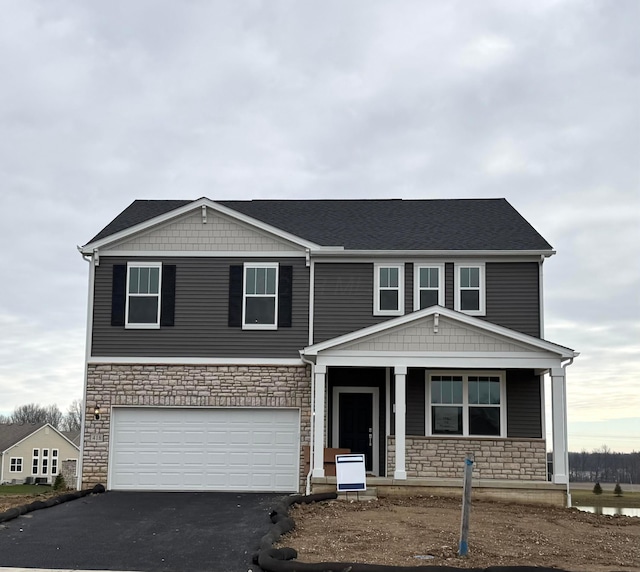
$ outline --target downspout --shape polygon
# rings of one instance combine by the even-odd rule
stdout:
[[[563,417],[565,442],[564,446],[565,452],[565,465],[567,468],[567,472],[570,473],[568,457],[568,435],[567,412],[568,407],[567,404],[566,391],[567,379],[566,368],[572,364],[574,360],[573,356],[565,363],[560,365],[565,372],[564,376],[563,393],[563,399],[565,406],[565,411]],[[567,506],[569,509],[572,505],[572,501],[570,489],[570,479],[568,473],[567,478]]]
[[[304,357],[302,349],[300,352],[300,357],[303,362],[311,366],[311,388],[310,405],[311,409],[310,426],[309,462],[309,471],[306,477],[306,482],[305,493],[307,496],[311,494],[311,478],[313,470],[314,460],[315,421],[315,417],[316,413],[315,408],[315,363]]]
[[[83,463],[87,402],[88,362],[91,352],[91,347],[93,316],[92,312],[94,296],[95,270],[95,266],[99,265],[99,256],[97,248],[91,255],[86,255],[82,252],[81,247],[77,247],[79,252],[83,259],[89,263],[89,280],[87,306],[87,328],[85,346],[84,381],[83,384],[83,405],[81,423],[79,459],[77,465],[77,475],[76,488],[81,491],[82,485]]]

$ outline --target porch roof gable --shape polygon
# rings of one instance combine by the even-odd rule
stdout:
[[[305,358],[359,356],[363,357],[390,356],[411,358],[440,356],[444,358],[483,357],[488,358],[502,356],[512,359],[521,357],[560,360],[575,358],[578,353],[569,348],[439,306],[434,306],[306,347],[300,353]]]

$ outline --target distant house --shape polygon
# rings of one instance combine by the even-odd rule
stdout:
[[[63,461],[70,460],[77,461],[79,457],[79,446],[48,423],[0,424],[0,483],[11,483],[18,484],[29,482],[52,483],[56,475],[60,472]]]
[[[369,484],[379,489],[459,486],[466,453],[475,453],[474,473],[488,488],[564,498],[567,483],[566,368],[578,353],[544,338],[543,262],[556,251],[505,199],[435,200],[299,200],[215,201],[203,198],[196,200],[140,200],[133,203],[79,250],[90,263],[86,396],[81,477],[83,487],[101,482],[113,490],[202,490],[299,491],[334,486],[335,478],[325,473],[324,461],[337,447],[365,454]],[[551,376],[552,419],[545,419],[544,375]],[[553,448],[554,482],[547,483],[546,448]],[[545,440],[545,426],[552,420],[552,444]]]

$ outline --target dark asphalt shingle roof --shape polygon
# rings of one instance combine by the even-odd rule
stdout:
[[[348,250],[549,250],[552,246],[504,199],[479,199],[375,200],[284,200],[216,201],[217,203],[322,246],[342,246]],[[134,202],[89,242],[96,241],[192,202],[187,200],[139,200]]]
[[[46,423],[42,422],[40,423],[20,423],[0,424],[0,451],[4,451],[44,426]]]

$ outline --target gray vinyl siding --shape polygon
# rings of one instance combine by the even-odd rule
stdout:
[[[511,438],[542,438],[542,414],[540,377],[534,374],[533,370],[508,370],[506,375],[507,405],[507,436]]]
[[[406,435],[425,435],[425,392],[426,388],[425,379],[425,370],[421,369],[409,369],[407,373],[406,385]]]
[[[454,309],[454,263],[445,263],[445,307],[452,310]]]
[[[538,262],[521,262],[519,263],[487,263],[485,267],[486,277],[486,315],[484,319],[493,323],[536,337],[540,336],[539,270]]]
[[[315,268],[314,316],[314,344],[322,341],[385,321],[390,317],[373,315],[374,284],[373,263],[316,263]]]
[[[152,261],[159,260],[166,264],[176,264],[175,326],[151,330],[111,327],[112,269],[114,264],[125,264],[134,258],[101,258],[100,265],[96,268],[93,323],[92,356],[232,357],[271,358],[299,358],[298,350],[308,345],[308,316],[309,272],[304,259],[287,258],[283,259],[230,258],[218,259],[199,257],[156,258],[146,256],[138,260]],[[292,327],[275,330],[244,330],[228,326],[229,283],[229,267],[253,261],[274,262],[293,267]]]
[[[413,282],[414,276],[414,265],[411,263],[406,263],[404,272],[405,288],[405,313],[411,313],[414,308],[414,286]]]

